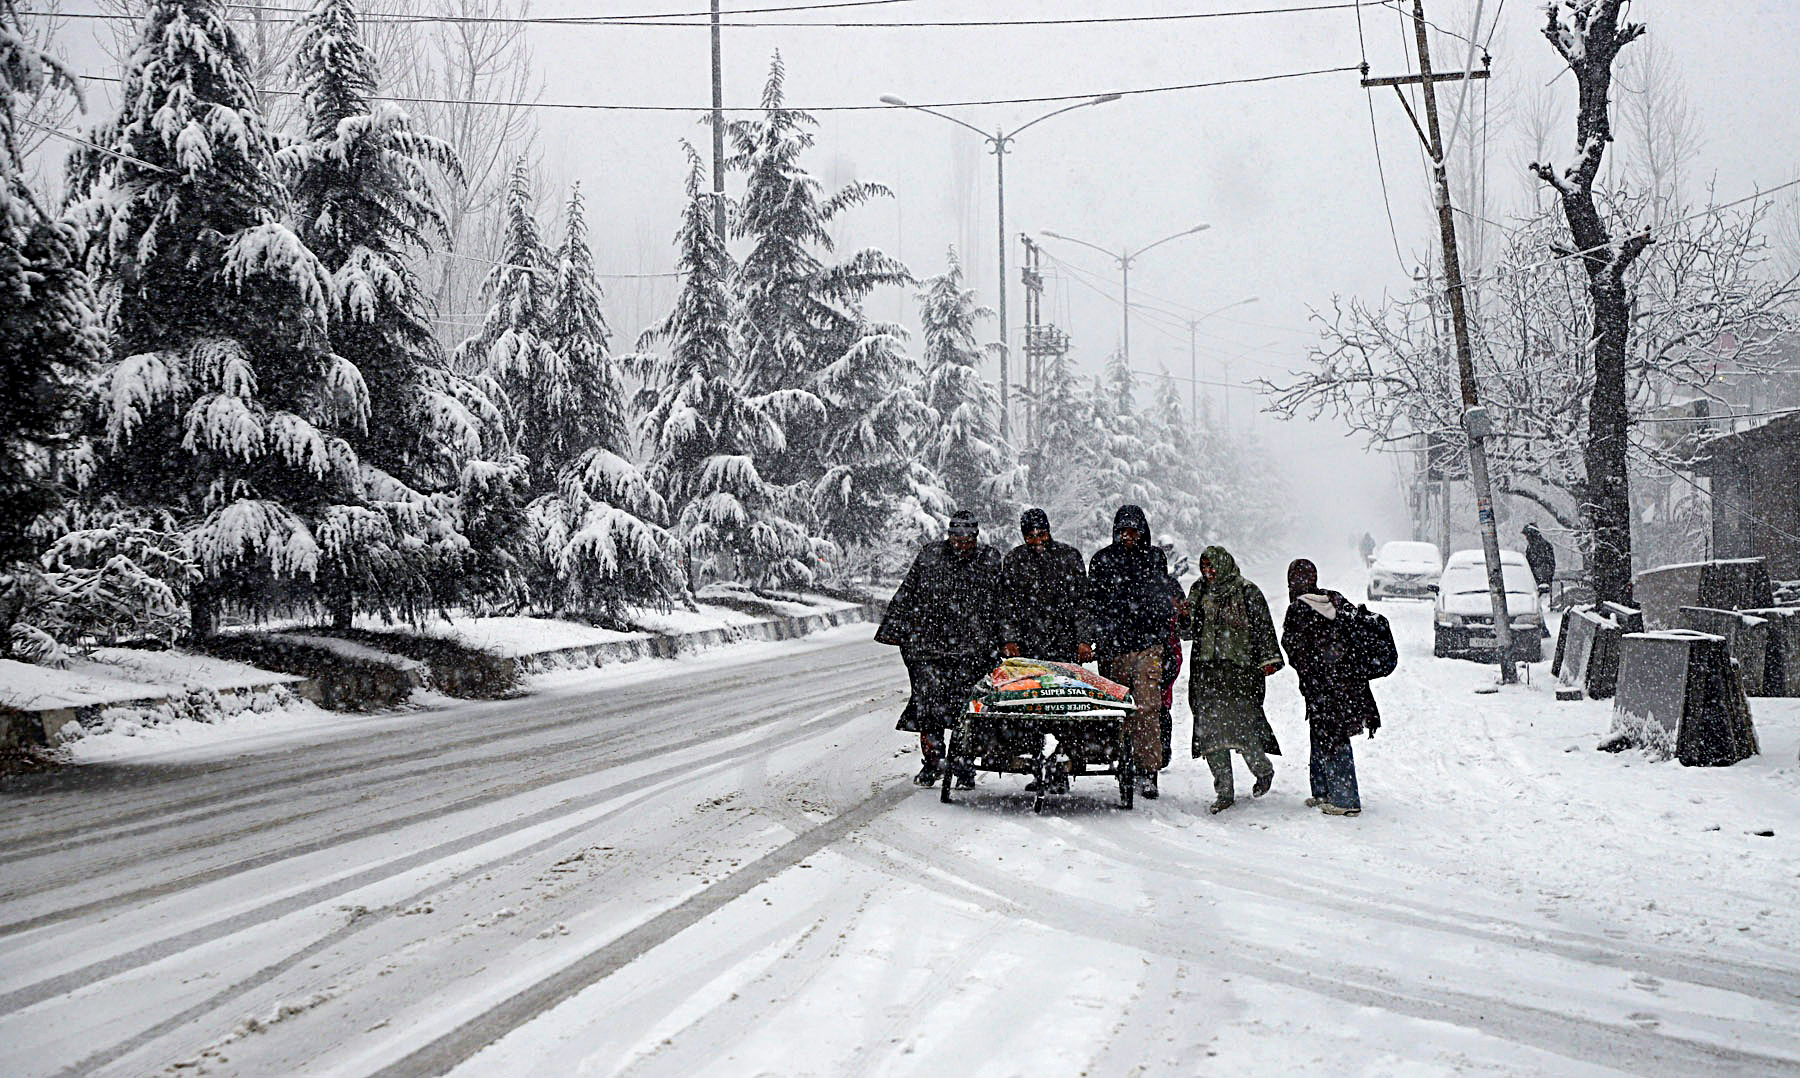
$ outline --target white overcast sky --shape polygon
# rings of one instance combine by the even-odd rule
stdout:
[[[1309,311],[1327,307],[1335,294],[1375,297],[1409,284],[1384,208],[1367,99],[1354,72],[1242,86],[1144,95],[1055,117],[1021,135],[1007,161],[1010,312],[1016,342],[1025,299],[1017,281],[1018,234],[1053,230],[1112,248],[1140,246],[1203,221],[1211,230],[1161,246],[1133,267],[1133,301],[1205,312],[1255,295],[1258,302],[1210,317],[1199,335],[1198,375],[1215,381],[1279,375],[1306,355]],[[1365,5],[1359,22],[1351,9],[1120,25],[970,28],[728,28],[725,35],[725,104],[754,105],[774,49],[786,59],[788,99],[794,106],[871,105],[890,92],[918,103],[1095,93],[1350,66],[1367,57],[1375,75],[1413,70],[1409,39],[1393,6]],[[697,106],[693,114],[540,109],[541,148],[549,177],[584,181],[602,269],[623,274],[670,269],[684,166],[677,139],[707,140],[698,112],[710,101],[708,36],[703,21],[693,29],[535,27],[530,34],[545,101]],[[975,134],[931,115],[895,110],[818,113],[818,146],[809,163],[821,178],[878,180],[897,196],[851,213],[839,229],[843,250],[875,245],[903,258],[921,278],[941,269],[947,246],[958,243],[972,281],[992,305],[996,262],[993,160]],[[1800,83],[1789,71],[1800,36],[1800,2],[1640,2],[1629,9],[1671,53],[1706,134],[1697,172],[1716,179],[1720,199],[1737,198],[1799,176]],[[1262,417],[1257,429],[1291,460],[1297,496],[1317,515],[1359,530],[1399,527],[1390,461],[1366,456],[1322,425],[1276,424]],[[1575,86],[1541,34],[1542,2],[1483,0],[1480,32],[1471,26],[1477,0],[1428,0],[1427,17],[1453,33],[1492,38],[1491,104],[1550,88],[1567,105]],[[1306,6],[1299,0],[901,0],[891,4],[776,17],[850,21],[1142,15]],[[1101,254],[1045,239],[1048,250],[1089,275],[1088,282],[1057,266],[1045,310],[1073,335],[1083,364],[1095,370],[1119,340],[1118,270]],[[1417,142],[1391,90],[1373,98],[1397,238],[1408,265],[1436,242]],[[1145,313],[1132,319],[1132,365],[1188,374],[1188,336]],[[665,308],[671,282],[613,282],[615,329],[628,341]],[[532,13],[553,16],[701,10],[702,0],[540,0]],[[1487,178],[1502,211],[1530,190],[1515,141],[1494,133]],[[1012,128],[1058,106],[1021,104],[950,109],[975,126]],[[1433,35],[1434,68],[1459,68],[1468,48],[1451,35]],[[908,296],[876,296],[875,315],[912,321]],[[104,63],[92,47],[73,39],[69,52],[84,71]],[[1230,390],[1232,419],[1248,421],[1256,396]],[[776,6],[775,0],[727,1],[726,9]],[[1456,87],[1442,90],[1446,113],[1455,108]],[[1573,147],[1571,124],[1558,152]]]

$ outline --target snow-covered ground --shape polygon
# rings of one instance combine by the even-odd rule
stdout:
[[[1185,758],[1186,708],[1177,706],[1177,757],[1160,800],[1119,811],[1109,780],[1076,780],[1074,794],[1035,817],[1018,778],[993,777],[949,807],[906,783],[917,755],[891,724],[905,696],[898,658],[858,625],[799,641],[539,679],[532,698],[334,720],[257,739],[123,746],[82,769],[12,781],[0,830],[0,1073],[463,1074],[1792,1074],[1800,1071],[1800,764],[1800,701],[1753,700],[1763,755],[1729,769],[1700,770],[1592,749],[1611,722],[1606,703],[1555,703],[1543,664],[1530,685],[1483,696],[1492,668],[1431,657],[1428,605],[1391,602],[1402,669],[1376,686],[1386,725],[1356,746],[1365,812],[1349,820],[1304,808],[1306,736],[1291,673],[1275,678],[1269,710],[1284,747],[1273,792],[1212,817],[1205,765]]]

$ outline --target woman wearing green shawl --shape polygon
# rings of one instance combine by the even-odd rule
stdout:
[[[1189,700],[1193,717],[1192,756],[1204,758],[1213,774],[1216,799],[1209,809],[1216,814],[1235,803],[1231,751],[1241,753],[1254,776],[1253,797],[1269,791],[1275,771],[1267,756],[1281,753],[1263,709],[1266,679],[1284,666],[1269,608],[1261,591],[1242,576],[1232,556],[1220,546],[1210,546],[1200,556],[1201,578],[1195,582],[1189,594],[1190,613],[1180,621],[1180,635],[1193,641],[1189,659]]]

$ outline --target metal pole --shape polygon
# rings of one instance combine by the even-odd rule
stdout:
[[[1129,289],[1129,272],[1131,261],[1129,255],[1120,257],[1122,273],[1123,315],[1122,338],[1122,355],[1125,366],[1129,369],[1130,364],[1129,341],[1130,312]]]
[[[1189,320],[1188,325],[1190,332],[1190,421],[1197,430],[1199,422],[1198,402],[1197,353],[1196,337],[1198,320]]]
[[[1221,426],[1224,431],[1229,432],[1231,426],[1230,409],[1230,393],[1229,356],[1221,360],[1222,378],[1223,386],[1221,387],[1222,421]]]
[[[998,315],[999,323],[1000,433],[1003,440],[1010,437],[1009,412],[1009,367],[1006,256],[1007,242],[1004,189],[1004,161],[1008,140],[1003,131],[997,129],[992,141],[997,166],[998,234],[999,243]]]
[[[722,56],[720,11],[720,0],[711,0],[710,15],[712,97],[712,130],[714,213],[715,231],[723,243],[726,235],[725,198],[724,130],[722,84]]]
[[[1467,322],[1464,293],[1431,68],[1422,0],[1414,0],[1415,36],[1420,59],[1421,87],[1428,125],[1434,171],[1434,193],[1444,254],[1444,269],[1455,338],[1469,446],[1470,468],[1487,571],[1502,684],[1512,684],[1518,679],[1513,659],[1512,638],[1484,440],[1488,432],[1486,412],[1480,408]]]

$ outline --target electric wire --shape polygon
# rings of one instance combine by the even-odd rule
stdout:
[[[790,112],[844,112],[908,110],[1081,101],[1109,94],[1127,97],[1271,82],[1356,71],[1355,65],[1191,83],[1053,95],[940,102],[926,104],[782,105],[782,110]],[[506,108],[641,112],[712,112],[712,105],[641,105],[575,102],[544,102],[399,96],[375,94],[370,99],[413,104],[434,104]],[[723,112],[767,112],[761,103],[751,106],[725,106]],[[80,74],[80,78],[94,82],[123,83],[120,77]],[[288,96],[300,96],[300,91],[284,88],[259,88],[258,92]]]
[[[1222,18],[1319,13],[1360,7],[1365,0],[1343,0],[1339,2],[1297,6],[1149,15],[1048,17],[1007,19],[814,21],[810,20],[721,20],[721,27],[735,29],[1008,29],[1013,28],[1157,24]],[[384,24],[503,24],[565,27],[708,28],[711,22],[684,21],[711,12],[643,17],[591,16],[546,17],[542,16],[463,16],[366,13],[358,16],[359,21]],[[19,14],[47,17],[115,21],[138,21],[138,16],[107,13],[26,11]],[[246,9],[305,15],[306,9],[232,5]],[[298,18],[263,19],[267,23],[282,24],[299,22]],[[772,8],[767,11],[808,10],[810,5],[791,8]],[[754,11],[739,11],[734,14],[758,14]]]
[[[1377,122],[1373,100],[1373,87],[1364,87],[1370,122],[1372,140],[1383,202],[1395,256],[1403,271],[1410,271],[1400,247],[1397,228],[1392,209],[1381,151]],[[1363,77],[1367,78],[1370,70],[1368,61],[1365,35],[1360,3],[1356,10],[1356,23],[1361,61],[1360,68]]]

